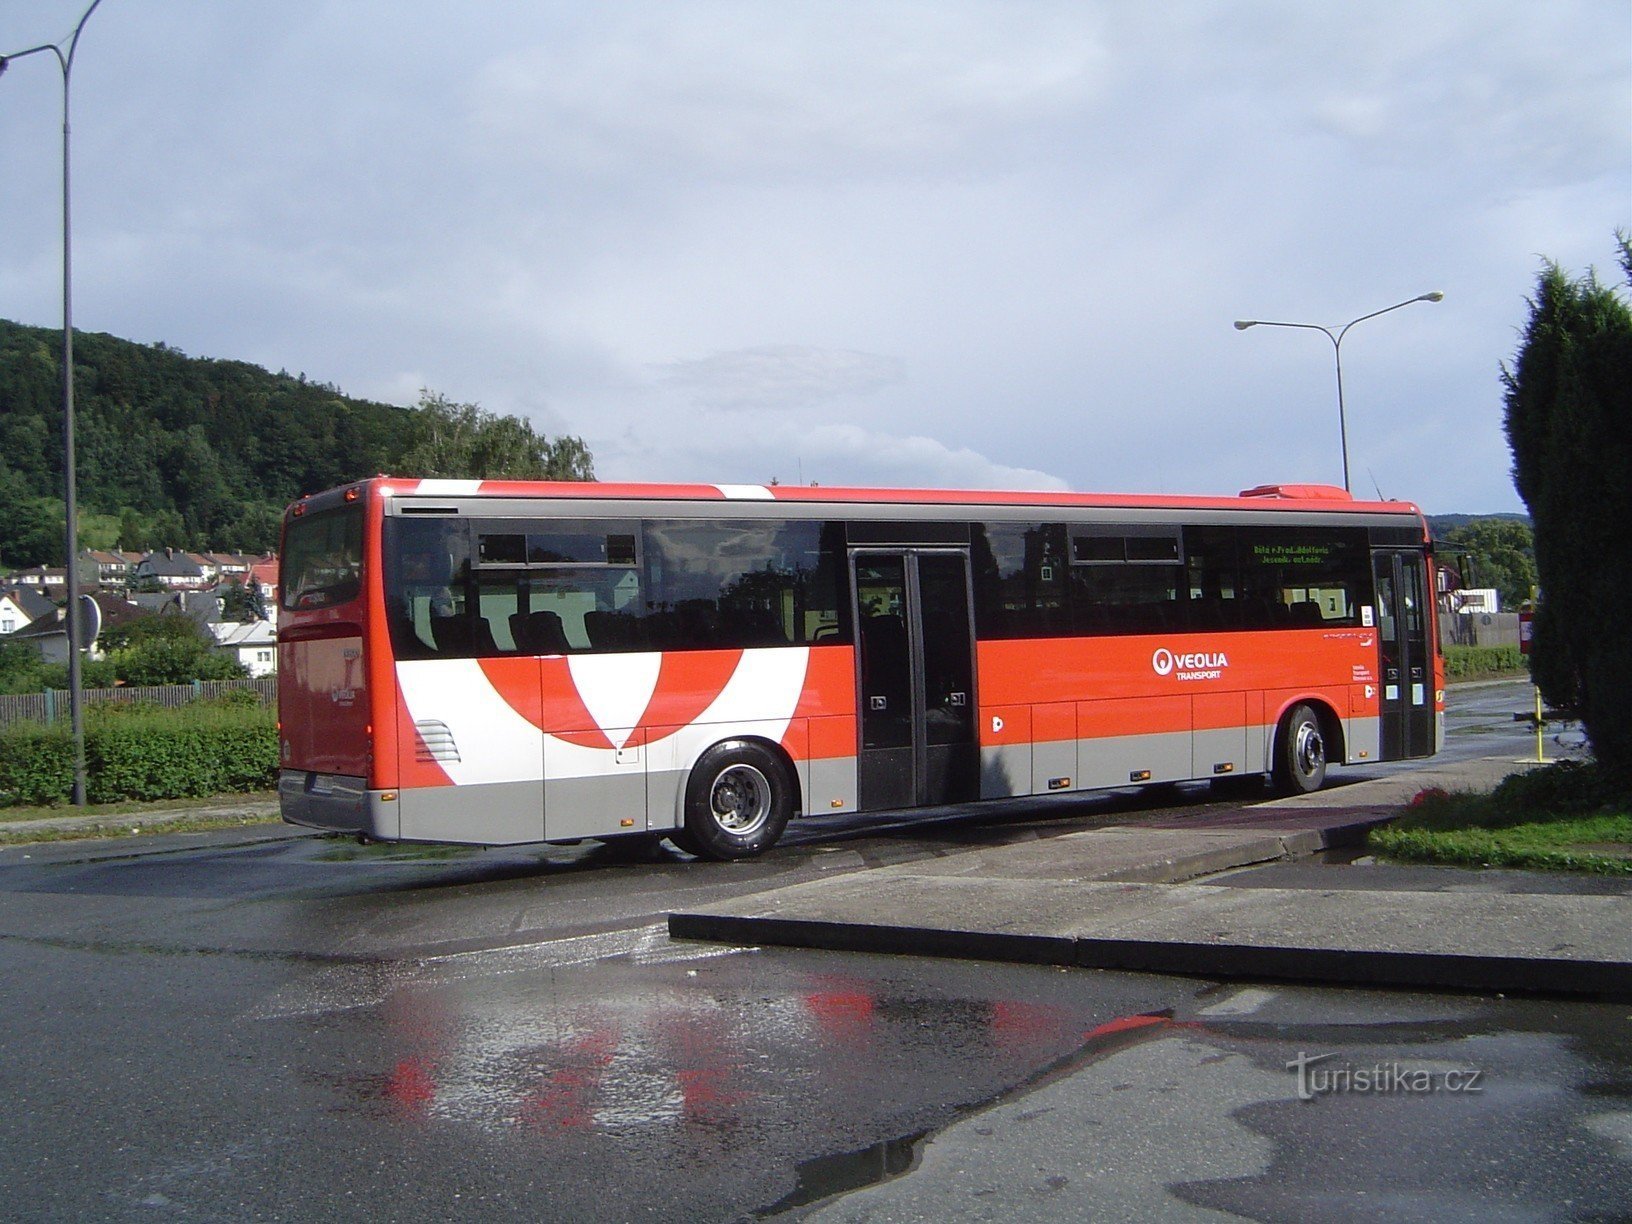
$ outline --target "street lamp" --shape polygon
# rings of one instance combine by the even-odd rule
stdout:
[[[1432,291],[1367,314],[1350,321],[1334,332],[1331,328],[1315,324],[1258,320],[1238,320],[1233,323],[1236,330],[1243,331],[1255,326],[1285,327],[1321,331],[1334,344],[1344,486],[1347,492],[1351,487],[1346,434],[1346,423],[1341,362],[1341,343],[1348,330],[1358,323],[1418,302],[1440,302],[1444,295],[1439,291]]]
[[[66,52],[60,44],[45,43],[8,55],[0,55],[0,75],[11,61],[49,51],[55,55],[61,71],[63,91],[62,172],[63,419],[67,613],[68,676],[74,756],[73,804],[83,806],[86,801],[86,778],[80,649],[82,612],[78,596],[77,499],[74,418],[74,388],[71,301],[70,146],[70,74],[78,42],[85,25],[102,0],[92,0],[67,40]]]

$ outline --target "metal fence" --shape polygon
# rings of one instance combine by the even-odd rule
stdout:
[[[1471,613],[1441,614],[1440,621],[1442,646],[1517,646],[1519,642],[1519,613]]]
[[[81,690],[85,705],[117,703],[140,703],[167,708],[177,708],[199,700],[213,698],[234,690],[250,690],[256,692],[262,705],[272,706],[276,703],[276,677],[214,681],[195,681],[189,684],[158,686],[125,686],[114,688]],[[66,690],[49,690],[38,694],[0,695],[0,728],[25,721],[48,723],[70,717],[70,693]]]

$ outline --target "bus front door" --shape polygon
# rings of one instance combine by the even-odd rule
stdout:
[[[975,718],[974,659],[968,554],[962,551],[923,549],[861,550],[851,553],[858,631],[857,670],[859,702],[858,807],[864,811],[961,802],[979,797],[979,753]]]
[[[1381,682],[1381,760],[1417,758],[1432,755],[1435,745],[1435,714],[1432,663],[1427,635],[1425,560],[1421,553],[1408,551],[1376,551],[1373,556],[1376,583]]]

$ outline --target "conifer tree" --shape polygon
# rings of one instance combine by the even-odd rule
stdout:
[[[1549,703],[1578,710],[1597,761],[1625,784],[1632,784],[1632,624],[1625,611],[1632,588],[1632,310],[1620,292],[1601,284],[1592,272],[1574,280],[1551,262],[1540,273],[1530,315],[1512,366],[1503,368],[1507,432],[1513,455],[1515,484],[1534,522],[1536,567],[1541,593],[1531,657],[1532,674]],[[1632,238],[1618,233],[1623,272],[1632,283]]]

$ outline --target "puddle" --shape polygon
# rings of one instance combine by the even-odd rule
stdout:
[[[930,1131],[919,1132],[850,1152],[815,1158],[798,1165],[796,1188],[776,1204],[755,1213],[756,1219],[765,1219],[845,1193],[883,1183],[910,1171],[917,1163],[920,1147]]]

